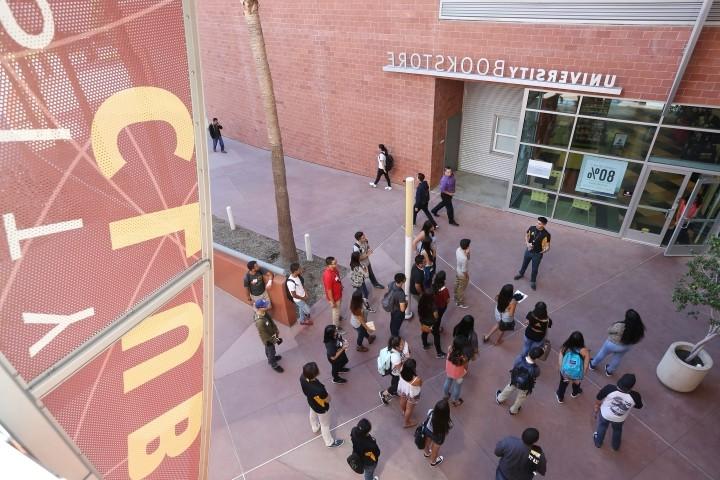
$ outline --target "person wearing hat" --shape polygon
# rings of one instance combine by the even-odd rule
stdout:
[[[643,406],[640,394],[632,389],[636,381],[635,374],[625,374],[618,381],[616,385],[607,385],[600,390],[596,397],[597,401],[594,407],[594,414],[597,418],[597,426],[593,436],[594,443],[597,448],[601,447],[608,427],[611,423],[613,429],[612,440],[612,448],[616,451],[620,449],[623,424],[628,415],[630,410],[634,407],[639,409]]]
[[[279,336],[279,330],[267,310],[270,304],[266,299],[257,299],[254,305],[255,307],[254,322],[260,337],[265,347],[265,354],[271,367],[280,374],[285,370],[277,363],[282,357],[276,354],[276,350],[275,345],[281,344],[282,340]]]

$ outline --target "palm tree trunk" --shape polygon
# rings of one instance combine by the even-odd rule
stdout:
[[[271,149],[271,155],[280,248],[280,256],[285,262],[289,263],[298,261],[291,218],[283,150],[273,86],[258,9],[258,0],[242,0],[244,17],[248,28],[250,45],[256,66],[256,72],[265,113],[268,138]]]

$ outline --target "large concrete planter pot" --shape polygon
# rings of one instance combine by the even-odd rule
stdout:
[[[674,342],[669,347],[657,367],[656,374],[661,383],[670,389],[679,392],[690,392],[697,388],[713,365],[713,361],[709,354],[703,349],[698,356],[704,365],[697,366],[689,365],[679,358],[676,352],[681,351],[690,352],[692,348],[693,344],[686,342]]]

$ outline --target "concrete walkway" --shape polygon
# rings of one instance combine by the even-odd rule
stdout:
[[[620,373],[634,372],[646,407],[632,412],[625,425],[621,451],[611,451],[608,438],[600,451],[593,446],[592,406],[598,389],[619,379],[591,371],[583,383],[584,394],[559,405],[554,394],[558,380],[556,354],[540,364],[542,375],[519,415],[513,416],[494,402],[495,391],[507,383],[512,362],[522,346],[523,328],[517,330],[500,346],[483,345],[463,385],[464,405],[451,411],[454,426],[441,450],[446,462],[433,468],[412,443],[412,429],[403,429],[397,401],[382,406],[376,394],[390,382],[376,373],[376,355],[389,338],[388,315],[379,307],[382,291],[373,290],[371,301],[379,312],[370,316],[379,326],[378,339],[367,354],[349,350],[351,372],[345,385],[332,385],[322,343],[322,328],[330,321],[325,302],[314,305],[315,327],[280,328],[285,341],[279,348],[285,373],[277,374],[268,367],[248,307],[219,289],[216,293],[215,388],[210,468],[212,479],[357,479],[344,460],[350,454],[349,433],[360,417],[369,418],[382,453],[376,474],[382,479],[494,479],[494,444],[505,435],[517,435],[528,426],[538,427],[548,462],[548,479],[720,479],[720,414],[720,371],[715,368],[696,392],[681,395],[665,389],[654,376],[657,363],[672,340],[697,340],[704,335],[705,325],[676,312],[669,298],[676,279],[684,272],[685,259],[664,257],[659,249],[549,223],[553,246],[541,265],[537,292],[530,291],[527,279],[512,282],[521,260],[524,230],[534,221],[529,217],[456,201],[456,217],[461,227],[448,226],[446,216],[441,217],[438,239],[439,269],[447,271],[450,285],[454,279],[454,251],[462,237],[472,238],[471,284],[466,297],[469,311],[450,307],[444,318],[444,347],[452,341],[448,332],[464,314],[473,314],[479,336],[492,327],[493,298],[505,282],[531,294],[518,308],[516,319],[523,320],[536,301],[546,301],[554,324],[549,334],[555,351],[573,330],[582,330],[589,348],[598,351],[608,326],[634,307],[647,325],[647,337],[624,358]],[[392,191],[369,188],[367,178],[288,158],[286,162],[296,242],[301,246],[304,233],[310,233],[315,255],[334,255],[347,266],[356,229],[365,231],[377,252],[371,258],[378,279],[385,284],[402,268],[403,250],[402,223],[403,187],[397,184]],[[237,224],[277,239],[269,152],[226,140],[229,154],[210,154],[214,214],[224,217],[226,205],[232,206]],[[331,451],[311,432],[307,417],[308,407],[297,382],[303,363],[316,360],[321,369],[321,379],[331,395],[334,433],[349,444]],[[415,414],[418,419],[441,397],[445,363],[421,348],[418,321],[405,322],[401,333],[408,339],[425,385]],[[707,347],[714,359],[720,359],[720,340]],[[369,175],[374,169],[372,159],[366,160]],[[348,336],[353,343],[356,335],[348,325]]]

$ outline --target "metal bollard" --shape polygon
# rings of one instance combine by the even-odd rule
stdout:
[[[231,207],[227,205],[226,210],[228,220],[230,227],[231,231],[236,229],[236,227]]]
[[[307,232],[304,236],[305,242],[306,261],[312,261],[313,257],[311,249],[310,236]]]

